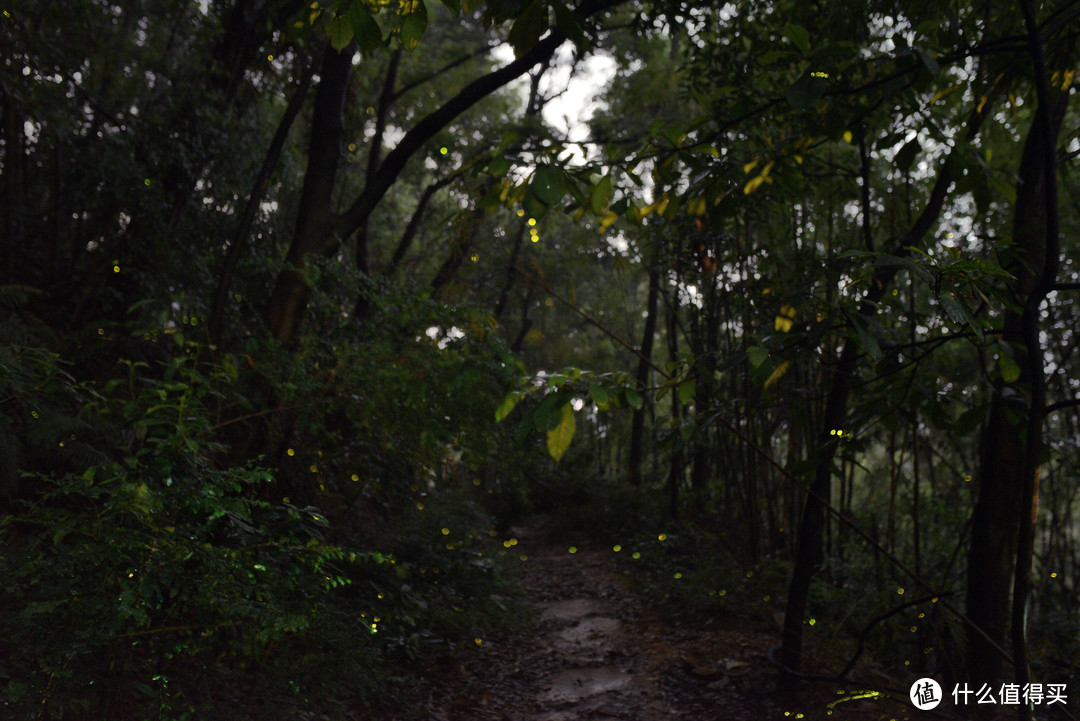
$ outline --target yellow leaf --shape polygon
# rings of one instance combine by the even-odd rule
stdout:
[[[562,406],[560,421],[555,428],[547,432],[547,444],[549,453],[555,461],[559,461],[569,446],[575,431],[575,423],[572,406],[569,402]]]
[[[981,113],[984,107],[988,100],[988,96],[982,95],[978,104],[976,112]]]
[[[687,204],[687,209],[690,214],[696,216],[704,215],[706,211],[706,200],[704,196],[700,196],[692,199]]]
[[[601,217],[599,232],[603,233],[605,231],[614,223],[618,216],[615,212],[609,210]]]
[[[794,158],[797,164],[801,165],[803,162],[803,157],[800,155],[795,155]]]
[[[844,141],[848,143],[851,143],[853,139],[853,134],[849,131],[844,131],[843,136]]]
[[[668,193],[664,193],[660,199],[656,204],[656,213],[661,216],[664,214],[669,204],[670,198]]]
[[[748,174],[750,172],[758,165],[759,161],[760,160],[756,159],[748,163],[743,166],[743,170],[744,174]]]
[[[796,309],[789,305],[785,305],[780,309],[780,313],[776,316],[774,324],[774,330],[781,332],[790,332],[793,325],[793,321],[796,316]]]
[[[776,383],[781,378],[785,375],[790,365],[790,361],[784,361],[778,365],[766,380],[764,384],[764,388],[767,389]]]
[[[956,84],[941,90],[936,93],[926,105],[932,105],[959,89],[962,84]]]
[[[749,181],[744,187],[743,191],[745,195],[753,194],[765,181],[767,176],[763,174],[757,176]]]
[[[578,208],[573,215],[573,220],[576,222],[580,222],[582,219],[587,209],[583,206]]]
[[[1075,70],[1070,69],[1064,72],[1062,81],[1061,86],[1062,91],[1067,91],[1071,86],[1073,82],[1075,75]]]
[[[502,182],[502,185],[499,197],[501,202],[506,202],[511,186],[509,178],[505,178]]]

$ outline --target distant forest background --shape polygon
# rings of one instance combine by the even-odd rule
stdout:
[[[1075,105],[1080,2],[774,1],[754,3],[525,0],[237,0],[13,1],[0,18],[0,649],[0,716],[29,719],[274,718],[303,707],[329,714],[392,697],[412,659],[459,652],[518,614],[509,526],[536,513],[555,513],[603,538],[640,539],[642,578],[668,578],[673,557],[683,570],[670,602],[733,614],[721,587],[783,616],[777,660],[792,679],[809,672],[807,633],[857,641],[887,673],[989,683],[1069,682],[1080,696],[1080,304],[1080,116]],[[567,90],[592,87],[594,104],[559,104]]]

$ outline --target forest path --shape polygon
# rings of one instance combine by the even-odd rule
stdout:
[[[537,617],[531,628],[517,634],[484,639],[479,651],[423,695],[421,716],[432,721],[653,721],[676,719],[732,721],[794,718],[776,704],[776,673],[764,656],[777,637],[767,628],[753,628],[738,619],[727,619],[734,628],[724,629],[724,621],[709,617],[676,624],[663,620],[629,587],[626,576],[615,567],[613,548],[582,544],[571,553],[570,541],[540,527],[512,528],[517,543],[509,550],[522,557],[523,582]]]

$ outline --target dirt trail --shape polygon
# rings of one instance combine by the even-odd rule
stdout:
[[[764,657],[776,637],[767,629],[748,628],[723,629],[715,619],[699,619],[685,627],[664,622],[627,587],[626,577],[617,570],[612,549],[582,546],[570,554],[569,543],[533,528],[514,528],[518,544],[511,550],[528,558],[522,564],[526,588],[539,616],[532,629],[516,636],[485,639],[480,651],[450,674],[454,679],[429,693],[423,703],[422,717],[435,721],[655,721],[678,719],[738,721],[787,718],[775,700],[776,674]]]

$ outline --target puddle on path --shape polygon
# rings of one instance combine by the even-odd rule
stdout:
[[[568,600],[552,602],[544,605],[544,609],[541,616],[541,623],[553,620],[572,620],[599,613],[602,607],[598,602],[592,599],[579,598]]]
[[[571,644],[588,644],[596,646],[609,645],[605,643],[613,637],[619,629],[620,623],[615,619],[603,617],[588,617],[569,627],[563,629],[555,633],[555,637],[559,640]]]
[[[548,681],[548,687],[540,697],[541,701],[553,703],[574,702],[598,694],[625,688],[630,685],[634,677],[625,672],[613,667],[567,669],[556,673]]]

